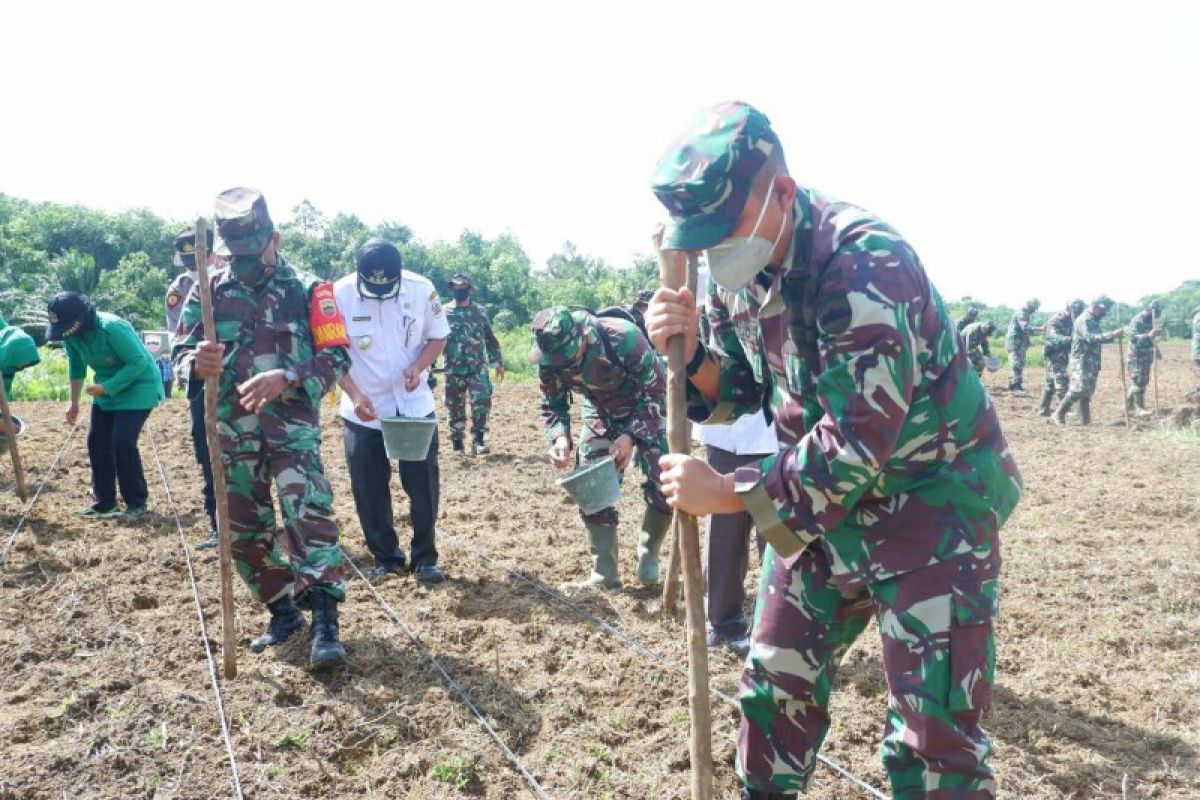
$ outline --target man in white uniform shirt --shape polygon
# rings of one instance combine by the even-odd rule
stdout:
[[[749,629],[745,614],[745,578],[749,567],[748,541],[754,522],[748,511],[730,514],[712,514],[707,519],[706,585],[707,641],[709,648],[725,645],[744,658],[749,649]],[[696,438],[706,446],[706,462],[719,473],[728,474],[745,465],[756,463],[779,450],[774,425],[767,423],[763,411],[741,417],[731,424],[695,425]],[[707,298],[708,270],[700,271],[697,297]],[[760,559],[766,545],[760,534],[756,539]]]
[[[367,576],[373,581],[410,566],[417,579],[430,585],[445,580],[436,560],[435,531],[439,497],[438,437],[436,431],[425,462],[399,461],[400,482],[409,498],[413,530],[409,560],[400,546],[393,522],[390,488],[391,467],[386,454],[379,417],[434,417],[435,404],[426,373],[444,349],[449,331],[448,321],[431,281],[402,268],[402,257],[395,244],[373,237],[356,254],[356,273],[340,278],[334,286],[336,300],[344,316],[350,342],[351,368],[339,384],[343,390],[339,413],[344,423],[344,446],[358,518],[368,546],[377,563]]]

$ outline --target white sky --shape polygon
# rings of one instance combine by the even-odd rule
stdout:
[[[1190,242],[1200,222],[1200,2],[1005,2],[984,10],[974,3],[782,2],[499,3],[427,2],[59,2],[7,3],[0,15],[0,191],[35,200],[77,202],[110,210],[141,206],[180,219],[210,212],[214,194],[236,183],[262,188],[277,220],[305,197],[326,213],[354,212],[371,224],[386,218],[408,224],[422,240],[453,239],[466,226],[491,236],[510,229],[539,263],[568,240],[617,264],[648,248],[649,231],[663,213],[646,187],[655,158],[698,108],[723,99],[745,98],[767,113],[781,136],[793,174],[801,182],[876,212],[910,238],[943,294],[1016,304],[1032,294],[1051,304],[1103,291],[1126,299],[1200,277],[1200,249]]]

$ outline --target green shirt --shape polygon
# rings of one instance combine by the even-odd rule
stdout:
[[[4,318],[0,315],[0,373],[3,377],[4,389],[8,398],[12,400],[12,385],[15,372],[38,363],[40,359],[35,342],[21,327],[8,325]]]
[[[159,371],[152,357],[131,325],[126,321],[106,312],[98,312],[95,327],[86,333],[68,337],[63,340],[68,359],[68,376],[71,381],[85,380],[88,366],[95,373],[95,382],[105,389],[106,395],[92,399],[100,409],[109,411],[153,409],[163,398],[163,388]]]

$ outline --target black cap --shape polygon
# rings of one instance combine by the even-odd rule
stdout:
[[[91,328],[93,305],[87,296],[73,292],[59,292],[50,302],[48,308],[48,317],[50,324],[46,337],[51,340],[58,340],[84,332]]]
[[[358,289],[361,294],[378,299],[389,299],[398,295],[403,261],[401,254],[395,245],[384,239],[376,237],[369,240],[360,247],[356,255],[356,266],[358,274]]]
[[[178,234],[173,241],[176,253],[174,260],[175,265],[191,269],[195,268],[195,228],[187,228]],[[206,251],[211,254],[214,246],[214,236],[212,228],[206,228]]]

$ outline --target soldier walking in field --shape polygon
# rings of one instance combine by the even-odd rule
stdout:
[[[209,535],[194,547],[198,550],[215,548],[218,544],[212,469],[205,427],[205,406],[203,384],[199,381],[193,386],[184,380],[184,391],[189,403],[190,427],[194,456],[201,469],[203,482],[202,489],[203,508],[210,524]],[[183,308],[197,280],[197,271],[195,247],[195,228],[189,228],[180,232],[174,239],[175,254],[175,265],[185,268],[170,284],[165,297],[165,315],[168,334],[174,342]],[[208,268],[211,274],[217,263],[216,255],[213,251],[213,235],[210,228],[207,233]]]
[[[969,323],[961,332],[969,360],[978,375],[982,375],[987,363],[987,359],[991,357],[989,339],[995,333],[995,324],[992,320]]]
[[[563,470],[571,465],[573,453],[583,465],[610,456],[621,473],[635,459],[644,479],[642,487],[645,504],[638,543],[637,577],[645,585],[660,583],[659,550],[672,516],[661,488],[659,457],[667,452],[665,408],[666,377],[662,362],[634,322],[612,317],[597,317],[586,311],[556,306],[539,311],[532,324],[533,344],[529,359],[537,365],[542,395],[542,416],[553,466]],[[612,507],[582,517],[588,534],[592,558],[592,574],[574,587],[618,588],[622,585],[618,569],[618,511]],[[578,438],[573,436],[570,409],[573,392],[581,395],[583,429]]]
[[[1009,359],[1011,373],[1008,388],[1012,393],[1024,393],[1023,378],[1027,351],[1029,347],[1033,330],[1031,316],[1040,306],[1040,301],[1032,299],[1025,303],[1020,310],[1016,312],[1010,320],[1006,334],[1005,346]]]
[[[1127,359],[1131,382],[1125,401],[1127,409],[1143,416],[1153,414],[1145,405],[1145,393],[1150,381],[1153,362],[1161,357],[1156,341],[1159,334],[1156,324],[1164,309],[1162,300],[1154,299],[1140,312],[1131,319],[1127,329],[1129,344]]]
[[[1113,306],[1114,302],[1102,294],[1094,300],[1088,310],[1078,316],[1073,325],[1073,334],[1069,361],[1070,383],[1069,389],[1052,418],[1057,425],[1066,425],[1066,413],[1078,401],[1079,424],[1085,426],[1091,423],[1090,403],[1101,367],[1102,345],[1123,337],[1124,331],[1118,328],[1105,334],[1101,329],[1101,320]]]
[[[955,322],[956,330],[961,334],[967,326],[977,321],[981,309],[977,306],[972,304],[967,307],[962,317]]]
[[[1048,417],[1052,414],[1052,404],[1055,398],[1061,401],[1069,389],[1069,377],[1068,366],[1075,318],[1086,309],[1086,304],[1083,300],[1077,299],[1068,304],[1066,308],[1054,314],[1047,322],[1044,329],[1044,361],[1045,373],[1040,402],[1036,410],[1041,416]]]
[[[456,453],[463,453],[466,424],[466,406],[468,395],[471,402],[472,451],[475,455],[488,454],[489,448],[485,441],[493,394],[493,389],[488,373],[489,366],[495,370],[497,383],[504,381],[504,370],[500,345],[483,310],[472,302],[473,284],[468,276],[460,273],[450,279],[450,288],[455,304],[446,312],[450,330],[444,357],[445,401],[449,420],[452,449]]]
[[[340,664],[347,656],[339,638],[338,605],[345,596],[339,533],[332,509],[332,491],[320,458],[319,402],[349,368],[346,330],[330,284],[295,270],[280,253],[280,236],[273,226],[264,197],[255,189],[236,187],[217,195],[215,216],[219,254],[230,256],[230,266],[209,275],[218,342],[204,340],[199,287],[188,294],[173,347],[177,371],[198,388],[202,382],[218,381],[218,428],[229,495],[229,512],[234,564],[256,600],[266,603],[271,615],[266,632],[249,645],[254,653],[287,640],[306,623],[300,608],[312,609],[311,665],[318,667]],[[274,481],[283,515],[283,529],[279,531],[271,494]]]
[[[1191,349],[1194,369],[1198,377],[1200,377],[1200,306],[1196,306],[1192,311],[1192,324]],[[1186,399],[1191,400],[1196,400],[1200,399],[1200,382],[1186,394]]]
[[[993,797],[997,789],[987,760],[992,747],[979,722],[990,703],[995,661],[993,628],[1000,566],[999,529],[1020,498],[1021,480],[989,396],[959,345],[950,315],[911,247],[891,228],[867,212],[799,185],[789,176],[780,144],[764,115],[742,102],[712,106],[659,161],[651,186],[673,220],[664,247],[705,253],[715,288],[708,298],[713,347],[698,343],[696,299],[686,290],[659,289],[647,312],[647,329],[660,352],[672,335],[684,336],[692,419],[718,423],[766,409],[774,419],[781,450],[724,476],[688,454],[663,456],[663,489],[675,507],[692,514],[749,512],[768,544],[740,697],[742,714],[736,761],[745,799],[788,798],[808,787],[829,723],[828,702],[841,656],[874,617],[878,621],[889,697],[882,756],[894,797]]]

